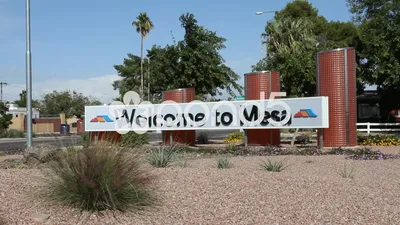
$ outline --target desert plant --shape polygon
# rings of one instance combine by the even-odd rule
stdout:
[[[86,132],[82,134],[81,135],[83,141],[83,145],[84,147],[88,147],[90,145],[91,141],[91,137],[89,132]]]
[[[199,137],[198,135],[197,140],[198,144],[208,144],[209,142],[209,137],[207,133],[205,132],[200,132]]]
[[[140,147],[146,144],[148,144],[148,135],[147,133],[141,134],[139,134],[133,131],[128,132],[128,133],[121,135],[121,145],[124,147],[129,147],[133,148],[136,147]]]
[[[338,172],[338,174],[343,178],[349,179],[353,179],[355,176],[356,170],[354,166],[353,165],[349,165],[346,163],[345,162],[343,166]]]
[[[235,144],[231,143],[227,145],[227,151],[230,153],[235,153],[237,149],[237,146]]]
[[[228,157],[220,157],[222,158],[218,158],[217,161],[217,168],[222,169],[227,169],[232,167],[233,165],[233,164]]]
[[[87,148],[79,149],[71,148],[67,150],[60,151],[48,165],[48,169],[43,170],[47,176],[45,176],[47,186],[45,196],[51,200],[62,204],[77,207],[83,210],[95,211],[106,210],[124,210],[133,207],[140,207],[148,205],[154,200],[152,195],[148,188],[149,183],[151,179],[140,166],[139,157],[129,149],[123,148],[117,146],[95,145]]]
[[[177,154],[177,149],[176,145],[163,145],[155,147],[151,150],[148,159],[149,164],[156,167],[167,167],[171,165],[175,160],[176,152]]]
[[[263,161],[262,166],[265,170],[272,172],[280,172],[288,167],[288,165],[286,165],[286,159],[281,160],[277,161],[273,161],[268,158],[267,159],[266,161]]]
[[[60,149],[58,149],[51,145],[47,144],[38,144],[40,145],[36,145],[30,148],[25,149],[24,155],[26,159],[27,160],[31,158],[36,160],[41,163],[45,163],[51,161],[55,156]]]
[[[3,152],[0,152],[0,157],[3,157],[7,155]]]

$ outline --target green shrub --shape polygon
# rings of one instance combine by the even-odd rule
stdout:
[[[146,206],[152,202],[153,198],[148,186],[151,179],[141,168],[138,156],[128,149],[115,146],[95,145],[81,150],[70,148],[64,151],[60,151],[54,159],[49,164],[48,169],[44,170],[47,175],[46,178],[47,186],[45,195],[53,201],[85,210],[93,211],[108,210],[124,210],[133,207],[139,207]]]
[[[198,135],[197,140],[198,144],[208,144],[209,142],[209,138],[207,133],[205,132],[200,132],[199,137]]]
[[[26,134],[22,131],[11,129],[9,130],[4,130],[0,132],[0,138],[25,138],[26,136]]]
[[[88,132],[86,132],[82,134],[81,135],[83,142],[83,146],[86,147],[90,146],[91,142],[90,133]]]
[[[3,157],[7,155],[3,152],[0,152],[0,157]]]
[[[229,143],[243,142],[244,138],[244,132],[235,132],[230,134],[229,134],[227,138],[224,139],[224,142]]]
[[[162,145],[154,148],[150,151],[150,154],[148,160],[149,164],[156,167],[167,167],[171,165],[175,160],[177,149],[176,145]]]
[[[218,158],[217,161],[217,168],[222,169],[227,169],[232,167],[233,165],[233,164],[228,157],[221,157],[223,158]]]
[[[237,149],[237,146],[235,144],[231,143],[227,145],[227,151],[230,153],[235,153]]]
[[[266,160],[268,161],[263,161],[262,166],[265,170],[273,172],[280,172],[289,166],[286,165],[286,159],[285,159],[278,161],[272,161],[269,159]]]
[[[147,133],[141,134],[139,134],[133,131],[131,131],[126,134],[121,135],[121,145],[124,147],[129,147],[131,148],[140,147],[144,145],[149,143],[148,140],[148,135]]]

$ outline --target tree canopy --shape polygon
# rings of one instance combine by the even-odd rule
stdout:
[[[20,107],[26,107],[27,103],[27,97],[26,90],[24,90],[19,94],[20,98],[20,99],[13,102],[16,104]],[[32,107],[35,108],[39,108],[40,106],[40,102],[37,100],[32,99]]]
[[[64,113],[67,118],[74,116],[80,116],[84,115],[84,107],[94,105],[101,105],[101,102],[94,98],[85,96],[81,93],[75,91],[71,91],[65,90],[67,91],[54,91],[43,96],[43,98],[41,101],[40,112],[44,114],[55,114]]]
[[[320,51],[341,47],[356,47],[358,43],[358,38],[357,28],[352,22],[340,22],[334,21],[328,22],[323,16],[319,15],[318,10],[311,5],[308,1],[299,0],[295,0],[287,4],[285,8],[275,13],[275,20],[268,22],[262,35],[265,39],[264,43],[267,43],[268,56],[260,61],[252,67],[253,71],[272,70],[278,70],[281,74],[281,90],[286,92],[288,96],[314,96],[316,92],[316,54]],[[363,86],[360,81],[358,86],[361,90]]]
[[[217,35],[216,32],[210,31],[200,25],[193,14],[189,13],[180,16],[179,20],[185,32],[184,38],[176,43],[163,47],[155,45],[147,51],[147,61],[151,74],[150,83],[152,95],[159,96],[164,91],[172,89],[181,88],[195,87],[197,95],[202,96],[208,95],[215,96],[221,93],[222,89],[226,90],[230,95],[235,96],[235,91],[241,93],[242,88],[237,82],[240,76],[227,66],[219,51],[225,48],[226,39]],[[119,89],[121,96],[128,90],[139,90],[137,86],[138,80],[136,75],[138,66],[136,56],[129,54],[128,59],[124,59],[123,65],[115,65],[114,67],[122,79],[114,83],[114,88]]]
[[[396,0],[347,0],[350,6],[350,10],[354,15],[354,21],[359,24],[360,39],[363,45],[359,52],[363,60],[361,67],[362,77],[370,84],[375,84],[383,88],[397,88],[400,84],[400,1]]]

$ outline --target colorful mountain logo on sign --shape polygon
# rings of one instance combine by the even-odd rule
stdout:
[[[294,115],[294,118],[315,118],[318,116],[310,109],[302,109]]]
[[[113,122],[113,120],[108,117],[110,116],[104,115],[99,115],[97,116],[91,120],[90,121],[91,123],[100,122]]]

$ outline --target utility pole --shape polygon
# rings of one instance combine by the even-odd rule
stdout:
[[[31,54],[31,33],[30,26],[31,28],[30,19],[30,0],[26,0],[26,85],[27,101],[26,112],[27,118],[26,116],[27,134],[27,148],[31,148],[32,146],[32,75]]]
[[[0,102],[3,102],[3,85],[6,86],[9,84],[5,82],[0,82],[0,87],[1,91],[0,96]]]

